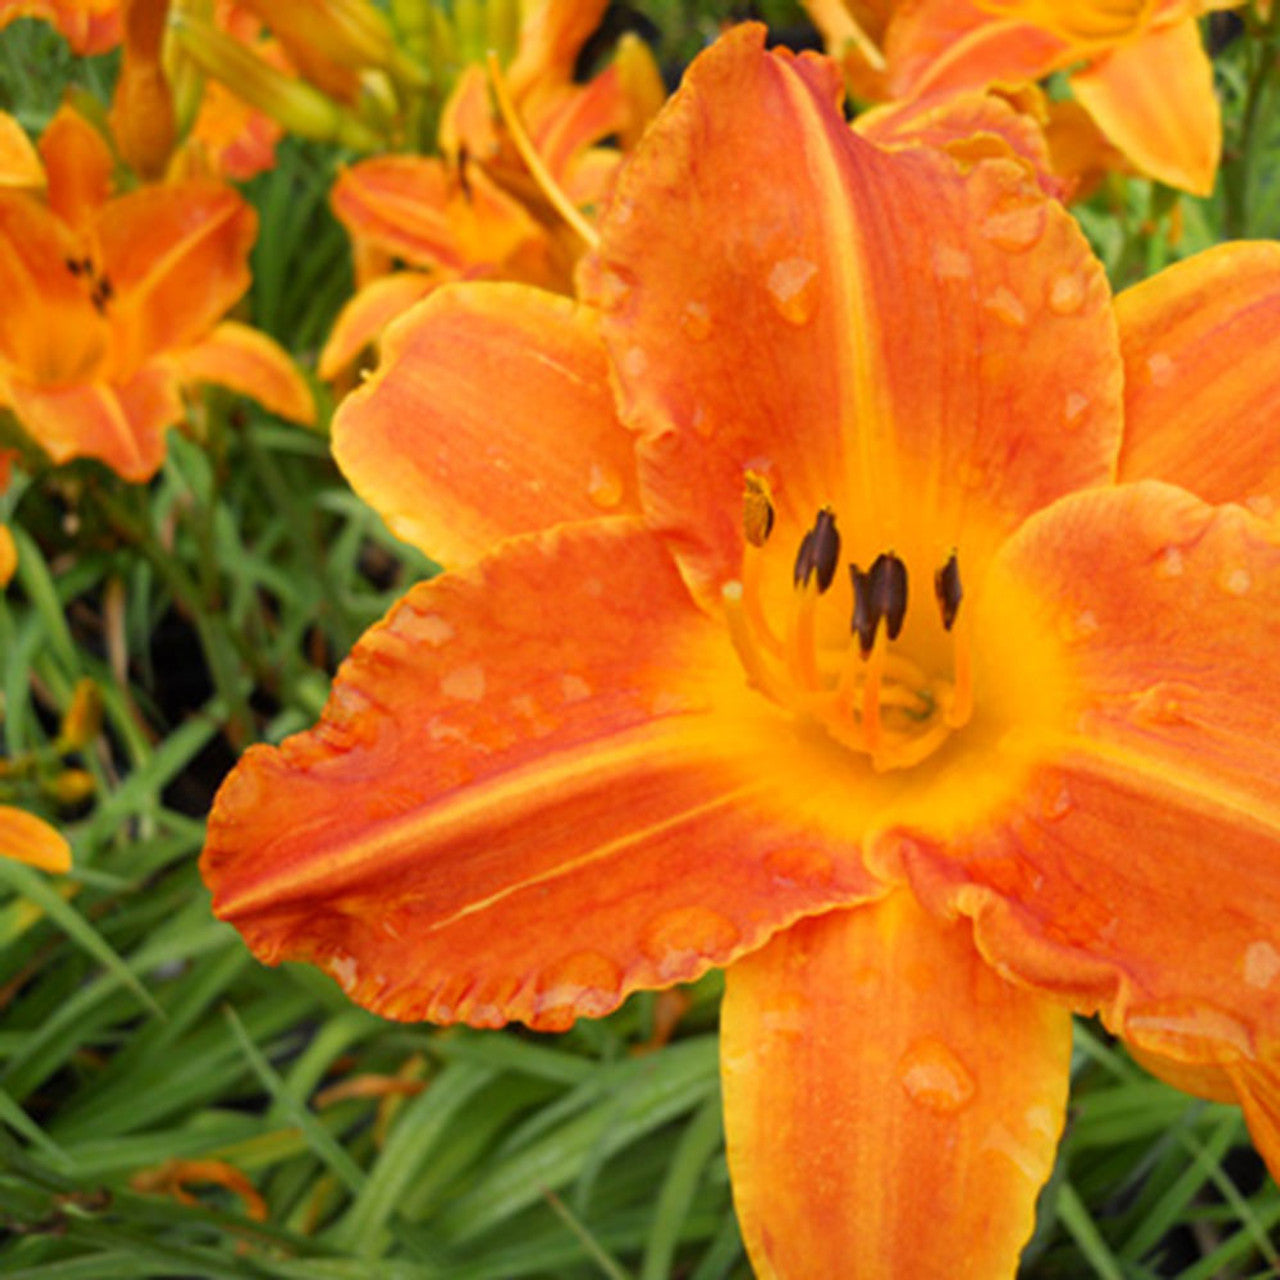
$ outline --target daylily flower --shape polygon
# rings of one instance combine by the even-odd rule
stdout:
[[[12,859],[51,873],[66,873],[72,866],[70,847],[64,837],[46,822],[27,811],[7,804],[0,804],[0,857]]]
[[[575,57],[604,14],[603,0],[544,0],[526,6],[506,78],[512,109],[528,139],[521,149],[495,107],[488,72],[478,63],[464,68],[443,110],[438,134],[439,156],[390,154],[363,160],[340,173],[331,196],[334,211],[353,239],[359,289],[340,315],[319,362],[321,377],[333,377],[404,311],[442,282],[464,278],[513,279],[571,293],[573,267],[585,245],[579,210],[599,206],[613,181],[622,153],[596,145],[611,134],[633,143],[661,102],[664,90],[645,46],[625,38],[612,65],[584,85],[573,83]],[[386,271],[392,260],[406,264],[408,270]],[[562,202],[557,208],[547,199],[549,191]]]
[[[122,0],[0,0],[0,30],[17,18],[32,17],[43,20],[57,27],[75,53],[85,57],[103,53],[115,47],[120,41]]]
[[[924,0],[910,4],[861,0],[804,0],[832,52],[839,52],[854,90],[872,98],[911,98],[1000,83],[1015,84],[1037,80],[1055,71],[1071,69],[1071,91],[1109,141],[1141,172],[1195,194],[1206,195],[1213,189],[1221,147],[1221,119],[1209,59],[1201,43],[1196,18],[1207,10],[1230,6],[1208,0],[1084,0]]]
[[[0,280],[6,303],[5,324],[0,330],[0,404],[13,410],[23,428],[57,463],[79,455],[99,458],[128,480],[142,480],[153,474],[164,456],[164,431],[183,417],[182,389],[210,381],[253,396],[282,417],[309,422],[314,412],[308,388],[286,353],[265,335],[234,321],[219,321],[250,283],[247,256],[257,228],[254,212],[234,190],[218,182],[198,180],[144,187],[112,197],[113,158],[104,138],[75,111],[63,108],[39,141],[47,180],[47,200],[27,190],[0,190]]]
[[[636,988],[671,986],[725,965],[722,1063],[729,1164],[745,1242],[760,1276],[893,1278],[1012,1275],[1053,1159],[1067,1095],[1072,1011],[1097,1014],[1162,1073],[1240,1096],[1263,1155],[1280,1169],[1275,1063],[1280,1041],[1280,536],[1270,514],[1280,486],[1271,344],[1280,318],[1280,246],[1227,245],[1113,299],[1076,225],[1017,159],[876,148],[844,124],[839,70],[826,59],[765,52],[761,28],[740,27],[699,58],[624,167],[582,275],[586,306],[513,284],[444,287],[391,329],[379,372],[341,407],[333,432],[339,464],[400,533],[456,569],[413,589],[352,651],[315,730],[247,752],[216,799],[202,864],[216,907],[264,962],[306,959],[328,970],[354,999],[387,1017],[555,1029],[611,1011]]]

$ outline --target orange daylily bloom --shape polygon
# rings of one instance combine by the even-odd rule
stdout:
[[[26,17],[38,18],[55,26],[67,40],[73,51],[82,56],[101,54],[115,47],[121,39],[122,0],[0,0],[0,30],[16,19]]]
[[[1221,115],[1213,88],[1212,67],[1199,37],[1197,15],[1223,5],[1212,0],[1086,0],[931,0],[875,6],[871,34],[862,27],[865,6],[850,0],[805,0],[832,51],[841,53],[854,91],[869,97],[911,98],[1000,83],[1024,83],[1069,68],[1071,89],[1103,134],[1136,169],[1173,186],[1204,196],[1213,189],[1221,148]]]
[[[721,1058],[729,1161],[745,1243],[760,1276],[916,1277],[1012,1275],[1054,1156],[1067,1096],[1072,1012],[1093,1013],[1160,1067],[1234,1092],[1272,1169],[1280,1168],[1280,693],[1274,636],[1280,596],[1275,362],[1265,355],[1280,318],[1280,246],[1223,246],[1114,300],[1077,226],[1019,159],[875,147],[844,124],[839,70],[824,58],[765,52],[761,28],[735,28],[702,56],[624,167],[581,276],[584,305],[511,283],[445,286],[390,330],[381,368],[337,413],[333,439],[340,466],[397,531],[456,569],[415,588],[354,648],[315,730],[248,751],[217,796],[202,864],[216,907],[264,961],[311,960],[369,1009],[394,1018],[557,1029],[612,1010],[636,988],[669,986],[726,966]]]
[[[0,803],[0,857],[9,858],[51,873],[65,873],[71,869],[72,863],[70,847],[64,837],[51,826],[26,810]]]
[[[153,474],[164,456],[164,431],[183,417],[181,390],[189,383],[213,381],[256,398],[273,411],[296,421],[310,421],[315,412],[308,388],[286,353],[266,336],[237,322],[220,320],[249,284],[247,256],[256,231],[255,213],[234,190],[218,182],[199,180],[145,187],[112,197],[113,160],[107,144],[92,126],[70,108],[62,109],[39,142],[47,177],[47,201],[29,192],[0,190],[0,273],[7,310],[0,338],[0,403],[11,408],[24,428],[57,463],[79,455],[99,458],[127,479],[142,480]]]
[[[334,210],[354,241],[360,289],[341,314],[319,362],[321,377],[332,377],[385,329],[389,322],[441,282],[466,278],[517,280],[571,293],[573,267],[584,246],[582,236],[553,208],[496,111],[486,70],[474,64],[462,72],[443,110],[439,132],[441,156],[387,155],[361,161],[340,173],[331,197]],[[544,0],[525,12],[516,53],[506,76],[515,112],[551,182],[575,208],[598,207],[612,183],[622,153],[595,145],[609,134],[637,138],[642,125],[657,108],[652,60],[628,43],[615,63],[582,86],[571,79],[575,57],[603,15],[605,4]],[[411,270],[384,277],[382,264],[390,258],[404,262]]]

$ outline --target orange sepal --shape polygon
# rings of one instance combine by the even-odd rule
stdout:
[[[1252,1141],[1265,1162],[1274,1179],[1280,1178],[1280,1066],[1273,1060],[1249,1062],[1228,1068],[1227,1074],[1235,1088],[1237,1099],[1242,1106]]]
[[[357,291],[340,312],[318,360],[318,375],[325,380],[333,379],[366,348],[375,343],[391,323],[424,297],[438,282],[432,275],[414,271],[398,271],[374,280]]]
[[[51,873],[66,873],[71,869],[72,863],[70,846],[62,835],[47,823],[27,811],[0,803],[0,856],[19,861]]]
[[[181,420],[184,411],[171,373],[152,364],[121,385],[94,382],[57,389],[42,389],[14,381],[7,385],[8,400],[24,429],[58,464],[83,455],[101,460],[124,479],[137,482],[151,478],[165,457],[164,434],[167,428]]]
[[[217,796],[201,865],[218,914],[235,925],[261,960],[310,959],[338,978],[352,998],[387,1017],[492,1025],[516,1018],[548,1031],[610,1011],[635,988],[670,986],[732,961],[805,913],[878,895],[854,846],[832,844],[821,828],[779,800],[769,776],[741,762],[739,737],[716,717],[717,676],[730,657],[723,633],[696,611],[663,546],[636,520],[614,518],[513,541],[466,574],[447,574],[416,588],[360,642],[341,669],[320,724],[276,748],[252,747]],[[758,744],[760,757],[775,750],[776,736]]]
[[[79,112],[68,106],[62,106],[42,133],[39,146],[48,178],[48,199],[50,208],[69,226],[79,231],[86,230],[97,212],[111,196],[115,163],[108,144],[100,132]]]
[[[1063,99],[1050,102],[1044,132],[1053,170],[1065,184],[1072,201],[1082,201],[1094,192],[1110,173],[1134,173],[1133,166],[1121,151],[1109,142],[1089,113],[1075,100]]]
[[[472,560],[506,536],[543,529],[560,522],[639,511],[632,439],[617,421],[608,383],[607,361],[589,314],[563,298],[513,284],[445,285],[386,333],[378,372],[342,404],[333,422],[333,452],[349,481],[401,537],[446,565]]]
[[[122,0],[124,26],[123,55],[109,115],[111,130],[120,156],[141,178],[155,180],[162,176],[172,152],[177,132],[172,92],[160,60],[170,0]]]
[[[536,0],[531,4],[521,5],[522,15],[517,54],[507,70],[507,81],[515,99],[534,99],[539,93],[556,91],[559,87],[572,82],[576,59],[586,41],[601,23],[608,0]]]
[[[15,118],[7,112],[0,111],[0,187],[37,188],[45,186],[46,178],[40,157],[25,131]]]
[[[1034,1224],[1036,1196],[1052,1170],[1066,1103],[1071,1047],[1070,1013],[999,978],[976,953],[967,923],[939,924],[901,891],[876,904],[802,921],[729,969],[721,1018],[721,1048],[728,1155],[739,1221],[756,1274],[763,1280],[823,1280],[849,1274],[854,1259],[859,1280],[978,1280],[1011,1275]]]
[[[278,343],[258,330],[234,321],[223,321],[205,338],[168,356],[167,361],[184,381],[213,383],[251,397],[273,413],[295,422],[310,424],[315,421],[315,404],[308,386],[291,357]]]
[[[191,180],[183,183],[141,188],[106,205],[97,220],[104,272],[114,287],[111,370],[116,377],[127,377],[152,355],[165,350],[180,348],[202,338],[240,296],[251,282],[247,255],[256,235],[257,219],[254,210],[230,187],[213,181]]]
[[[1139,1046],[1128,1046],[1130,1056],[1146,1070],[1165,1083],[1182,1091],[1207,1100],[1229,1103],[1239,1102],[1237,1092],[1227,1069],[1210,1064],[1187,1063],[1145,1050]]]
[[[1100,1011],[1108,1026],[1134,1046],[1184,1062],[1223,1065],[1276,1052],[1280,1035],[1280,687],[1274,678],[1275,620],[1280,614],[1280,548],[1274,528],[1236,506],[1210,507],[1180,488],[1145,481],[1067,498],[1028,522],[1003,551],[984,590],[993,600],[1023,591],[1027,633],[1056,638],[1074,694],[1059,723],[1012,732],[1001,746],[1009,761],[1032,767],[1021,799],[942,842],[908,831],[885,835],[870,858],[882,876],[904,868],[921,896],[939,911],[959,911],[975,919],[978,946],[1002,971],[1068,1000],[1082,1012]],[[972,623],[982,634],[981,608]]]
[[[1280,397],[1280,369],[1275,358],[1275,335],[1280,329],[1280,246],[1272,242],[1223,244],[1170,267],[1116,297],[1116,310],[1125,365],[1126,428],[1119,462],[1121,479],[1155,478],[1179,484],[1211,502],[1242,501],[1266,517],[1275,513],[1280,503],[1280,455],[1276,435],[1276,405]]]
[[[603,313],[601,330],[617,370],[622,420],[641,431],[640,471],[647,512],[675,539],[689,580],[711,595],[738,572],[742,537],[738,519],[745,469],[767,472],[780,521],[800,532],[825,503],[839,511],[853,559],[869,558],[913,530],[893,513],[937,507],[977,565],[1003,533],[1059,494],[1110,478],[1120,433],[1121,367],[1105,277],[1069,214],[1041,192],[1019,161],[978,162],[968,172],[923,148],[888,154],[850,131],[839,109],[840,81],[832,63],[765,52],[763,28],[747,25],[732,30],[689,68],[684,84],[632,154],[601,223],[601,249],[580,272],[586,295]],[[897,548],[928,560],[937,548]]]
[[[1190,17],[1164,27],[1150,29],[1141,40],[1122,45],[1070,77],[1073,92],[1109,139],[1144,173],[1197,195],[1208,196],[1214,188],[1221,148],[1221,111],[1213,85],[1212,64],[1201,43],[1197,20]]]

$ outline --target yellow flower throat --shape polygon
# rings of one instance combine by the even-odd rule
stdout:
[[[849,563],[854,606],[845,641],[837,646],[819,639],[818,608],[833,582],[840,560],[841,541],[834,511],[823,507],[800,543],[793,570],[793,589],[782,635],[777,632],[766,615],[761,590],[765,548],[774,530],[774,508],[767,481],[748,471],[743,500],[744,554],[740,579],[724,584],[722,598],[731,639],[750,683],[779,706],[822,727],[831,738],[850,749],[866,754],[875,772],[909,768],[932,756],[972,714],[972,668],[967,618],[960,615],[962,591],[958,561],[954,551],[933,576],[942,629],[951,636],[951,670],[948,676],[929,675],[907,656],[890,648],[901,632],[908,605],[908,577],[905,563],[890,549],[881,553],[866,570]]]

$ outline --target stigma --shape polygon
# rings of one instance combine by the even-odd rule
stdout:
[[[843,624],[835,627],[833,611],[843,547],[836,510],[824,505],[795,545],[786,604],[780,609],[777,593],[765,604],[766,578],[784,570],[786,548],[774,547],[778,522],[769,485],[763,477],[748,471],[743,496],[744,554],[740,578],[725,584],[721,596],[731,639],[749,684],[802,721],[814,723],[844,747],[866,756],[875,772],[909,768],[933,755],[972,715],[971,663],[958,551],[952,547],[933,572],[936,624],[948,639],[949,661],[943,671],[926,670],[899,645],[912,602],[908,566],[891,546],[880,550],[865,568],[853,561],[845,561],[853,605]]]

